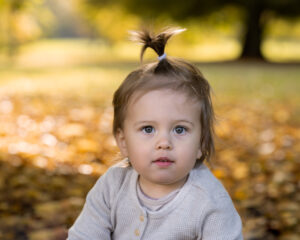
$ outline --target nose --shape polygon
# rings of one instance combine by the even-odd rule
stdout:
[[[172,143],[170,137],[166,134],[161,135],[163,136],[158,136],[158,138],[156,144],[156,149],[159,150],[168,150],[172,149]]]

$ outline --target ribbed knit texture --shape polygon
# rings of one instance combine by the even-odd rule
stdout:
[[[157,211],[173,200],[177,195],[180,190],[180,188],[175,190],[163,197],[157,199],[147,196],[142,190],[139,183],[138,185],[137,183],[137,194],[139,201],[142,206],[148,210],[155,211]]]
[[[128,240],[132,239],[155,240],[242,240],[242,227],[241,220],[234,206],[230,197],[221,183],[217,180],[206,166],[202,165],[192,170],[187,181],[175,198],[158,211],[147,211],[141,205],[137,196],[137,182],[138,174],[132,167],[122,167],[121,163],[110,168],[97,182],[88,194],[84,208],[74,224],[69,231],[68,240]]]

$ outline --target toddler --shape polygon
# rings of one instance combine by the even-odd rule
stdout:
[[[214,153],[213,129],[214,115],[210,94],[211,89],[209,84],[196,67],[184,60],[167,57],[164,50],[168,39],[183,30],[170,28],[157,35],[153,35],[147,30],[133,33],[134,39],[142,42],[141,61],[146,48],[152,48],[159,56],[157,62],[146,64],[129,74],[114,94],[113,102],[114,110],[113,132],[118,146],[125,159],[112,167],[101,177],[87,195],[86,202],[81,213],[69,231],[68,240],[129,240],[133,239],[156,240],[243,240],[241,219],[236,210],[229,195],[222,185],[204,164],[204,160],[209,161]]]

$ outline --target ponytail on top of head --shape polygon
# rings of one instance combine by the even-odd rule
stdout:
[[[149,29],[145,29],[141,31],[130,31],[131,35],[131,40],[141,43],[143,46],[141,51],[140,58],[140,59],[142,63],[144,53],[147,48],[151,48],[157,53],[158,57],[161,57],[162,57],[161,60],[160,61],[165,59],[165,57],[163,57],[165,53],[165,47],[167,43],[167,42],[172,36],[180,33],[186,30],[187,29],[183,29],[175,27],[171,27],[167,28],[162,32],[158,34],[151,33]]]

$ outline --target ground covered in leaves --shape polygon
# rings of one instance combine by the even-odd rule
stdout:
[[[84,203],[86,194],[98,178],[118,157],[114,140],[111,134],[112,108],[109,103],[101,104],[91,98],[72,97],[58,93],[49,95],[34,93],[16,94],[12,91],[1,91],[0,98],[0,239],[9,240],[61,240],[66,238],[67,231],[78,215]],[[300,239],[300,198],[299,167],[300,133],[299,113],[297,102],[285,102],[279,99],[270,101],[262,100],[260,98],[237,101],[228,97],[226,101],[218,101],[216,105],[217,120],[216,131],[218,138],[216,139],[217,153],[215,160],[210,164],[214,174],[222,181],[229,192],[243,220],[244,239],[249,240],[267,239],[294,240]]]
[[[2,113],[0,118],[1,132],[0,144],[1,150],[0,173],[0,239],[64,239],[67,228],[71,225],[81,209],[86,194],[96,180],[107,168],[111,163],[104,160],[115,158],[116,148],[110,134],[112,113],[110,108],[104,109],[98,108],[91,103],[81,103],[74,101],[58,101],[54,99],[8,97],[0,99],[0,109]],[[218,155],[212,165],[215,175],[222,180],[229,191],[243,219],[245,239],[280,239],[299,239],[299,199],[299,156],[295,149],[299,149],[300,130],[295,123],[287,124],[292,110],[279,105],[267,111],[261,104],[247,106],[231,105],[220,106],[218,113],[223,116],[217,126],[217,141]]]

